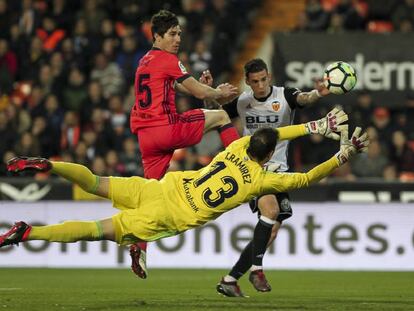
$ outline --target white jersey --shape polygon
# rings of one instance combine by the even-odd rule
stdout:
[[[300,91],[296,89],[272,86],[272,90],[268,97],[261,99],[256,99],[253,94],[252,90],[243,92],[234,102],[230,104],[237,105],[237,113],[241,120],[243,127],[243,135],[253,135],[256,130],[264,127],[275,128],[291,125],[294,119],[294,112],[297,105],[296,100],[296,96]],[[268,164],[280,164],[279,171],[288,171],[288,166],[287,161],[289,141],[281,141],[277,143],[274,154]],[[222,107],[227,111],[229,107],[225,105]],[[286,94],[289,98],[289,102],[285,96]],[[234,113],[232,116],[229,112],[230,117],[234,117]]]

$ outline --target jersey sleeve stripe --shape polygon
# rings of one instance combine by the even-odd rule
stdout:
[[[180,83],[181,83],[188,78],[192,76],[190,74],[186,74],[176,79],[177,82]]]

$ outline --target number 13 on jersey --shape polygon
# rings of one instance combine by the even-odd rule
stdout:
[[[202,199],[206,205],[212,208],[215,208],[224,202],[228,198],[232,197],[237,193],[238,189],[238,185],[236,181],[233,177],[229,176],[224,176],[220,178],[221,184],[224,186],[216,190],[214,194],[210,187],[208,187],[203,191],[202,195]],[[194,181],[194,187],[196,188],[203,185],[207,181],[209,180],[215,175],[226,168],[225,163],[221,161],[214,163],[209,172],[198,179]]]

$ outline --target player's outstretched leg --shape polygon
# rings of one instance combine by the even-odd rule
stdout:
[[[237,281],[227,282],[223,279],[217,284],[216,289],[218,293],[228,297],[249,297],[245,295],[244,295],[239,286],[237,283]]]
[[[46,172],[50,170],[51,170],[52,166],[51,162],[48,160],[44,158],[36,157],[15,157],[13,158],[7,162],[7,169],[8,171],[16,173],[24,171],[33,171]]]
[[[22,221],[18,222],[16,222],[11,228],[11,229],[4,234],[0,236],[0,248],[4,246],[13,245],[13,244],[17,245],[21,242],[25,241],[27,238],[32,228],[32,227]]]
[[[80,186],[84,191],[101,196],[108,199],[109,191],[109,178],[100,177],[94,174],[85,166],[79,164],[66,162],[52,161],[44,158],[36,157],[28,158],[30,157],[15,157],[7,162],[7,170],[11,172],[18,173],[24,171],[31,170],[44,172],[49,171],[62,177]]]
[[[143,243],[138,243],[130,245],[130,251],[131,261],[132,259],[131,267],[133,271],[139,278],[146,279],[148,274],[147,270],[146,261],[146,252],[142,246]],[[146,248],[146,244],[145,242],[145,246]]]
[[[112,226],[112,220],[110,219],[100,221],[66,221],[60,224],[41,226],[31,226],[22,221],[15,223],[8,232],[0,236],[0,247],[16,244],[17,245],[21,242],[33,240],[40,240],[54,242],[61,242],[68,243],[80,241],[89,241],[110,240],[115,241],[114,229],[112,227],[108,227],[108,221]]]

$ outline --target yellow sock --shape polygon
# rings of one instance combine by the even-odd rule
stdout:
[[[65,162],[59,162],[51,161],[52,165],[52,172],[74,183],[78,184],[81,188],[87,192],[91,193],[95,193],[99,184],[99,176],[95,175],[86,167],[82,165],[73,163]]]
[[[98,221],[67,221],[61,224],[42,226],[33,226],[27,239],[28,240],[44,240],[54,242],[65,242],[88,241],[94,241],[103,239],[103,233],[101,223]]]

